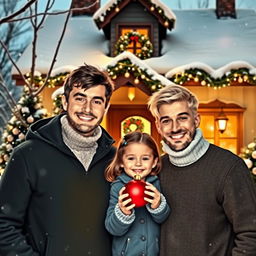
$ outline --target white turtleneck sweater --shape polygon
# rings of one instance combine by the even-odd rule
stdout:
[[[200,128],[198,128],[197,127],[195,136],[191,143],[184,150],[180,151],[175,151],[170,148],[164,141],[162,141],[163,151],[169,155],[170,162],[174,165],[180,167],[187,166],[195,162],[203,156],[206,152],[209,147],[209,142],[204,139],[202,135],[202,132]]]
[[[64,142],[70,149],[75,155],[82,164],[87,172],[88,168],[92,160],[98,146],[97,141],[101,136],[102,135],[102,131],[99,125],[96,129],[93,136],[85,137],[80,134],[72,128],[69,123],[66,115],[61,118],[62,132],[62,134]]]

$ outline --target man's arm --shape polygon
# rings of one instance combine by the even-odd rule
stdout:
[[[235,246],[232,251],[232,256],[244,255],[251,256],[256,256],[256,186],[253,182],[250,176],[249,171],[243,161],[240,158],[233,167],[231,167],[230,171],[225,180],[225,183],[223,187],[223,207],[227,217],[230,222],[233,226],[233,230],[235,233]]]

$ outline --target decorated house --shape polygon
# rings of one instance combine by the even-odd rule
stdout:
[[[160,138],[155,127],[154,120],[147,108],[147,102],[150,95],[159,89],[172,83],[176,83],[188,88],[197,95],[200,102],[201,125],[204,135],[210,142],[228,149],[237,154],[241,153],[241,148],[250,143],[256,135],[256,110],[255,106],[256,92],[256,59],[254,54],[256,47],[255,33],[256,29],[256,14],[254,10],[240,9],[235,9],[235,1],[217,1],[215,9],[172,10],[159,0],[110,0],[104,5],[97,4],[85,12],[74,12],[70,21],[55,64],[55,68],[49,81],[49,85],[42,93],[44,105],[51,114],[54,108],[52,94],[56,96],[61,91],[63,80],[70,71],[84,63],[94,65],[108,71],[115,84],[115,91],[111,100],[111,106],[102,124],[106,128],[116,141],[126,133],[137,129],[152,134],[159,144]],[[39,35],[37,70],[40,74],[38,81],[43,80],[49,65],[49,60],[53,53],[60,35],[65,15],[52,15],[47,18],[46,24]],[[29,46],[19,60],[18,64],[24,74],[30,70],[27,59],[31,58],[31,46]],[[73,7],[81,7],[93,1],[73,1]],[[14,72],[13,76],[18,86],[21,84],[19,75]],[[218,125],[219,121],[224,122],[227,126],[223,128]]]

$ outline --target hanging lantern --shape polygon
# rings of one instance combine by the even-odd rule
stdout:
[[[134,101],[133,100],[135,97],[135,87],[129,87],[128,90],[128,97],[130,101]]]
[[[224,133],[226,129],[227,125],[227,121],[229,120],[223,111],[222,107],[221,110],[221,111],[218,115],[215,120],[217,121],[219,131],[221,132],[219,133]]]

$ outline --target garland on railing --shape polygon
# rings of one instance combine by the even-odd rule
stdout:
[[[153,53],[153,46],[149,39],[146,35],[143,35],[136,31],[131,31],[121,36],[120,37],[116,43],[115,46],[115,50],[116,48],[115,54],[117,55],[125,51],[129,45],[129,44],[133,42],[140,43],[141,47],[140,46],[141,50],[135,54],[138,58],[142,59],[146,59],[151,57]]]
[[[211,87],[215,89],[230,86],[232,82],[245,83],[251,84],[252,85],[256,85],[256,75],[254,74],[250,74],[249,69],[247,68],[232,69],[221,77],[222,78],[213,78],[210,74],[203,70],[202,69],[192,68],[193,69],[186,70],[182,73],[177,73],[170,78],[169,79],[173,82],[181,85],[187,82],[192,81],[199,83],[203,86]]]

